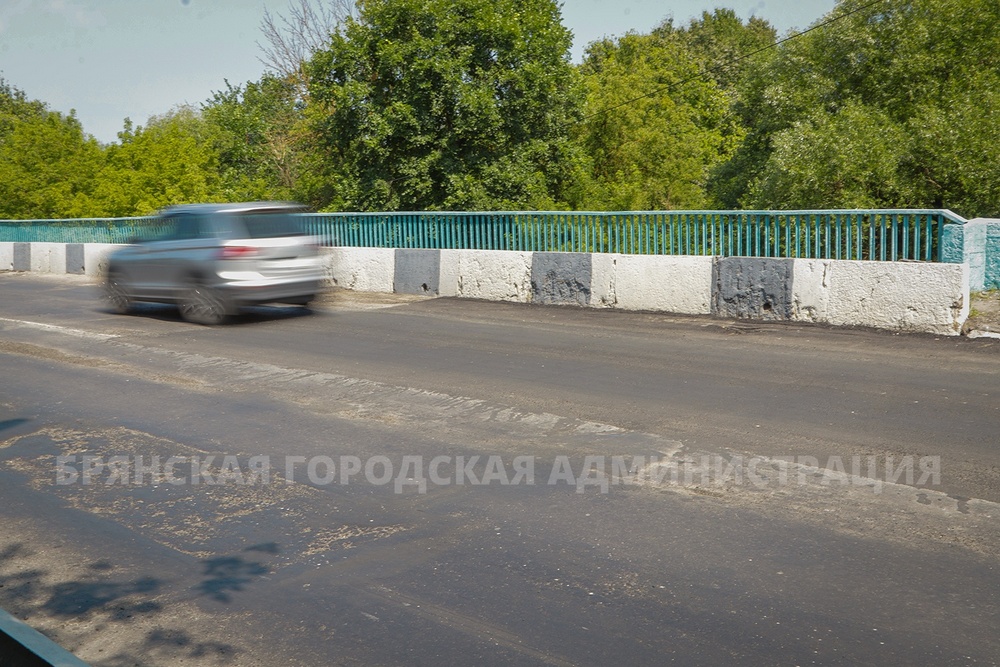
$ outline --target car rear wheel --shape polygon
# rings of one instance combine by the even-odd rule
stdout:
[[[179,304],[180,315],[189,322],[206,325],[216,325],[224,323],[227,319],[229,311],[226,300],[218,290],[197,282],[192,282],[187,288]]]
[[[127,314],[130,310],[133,302],[126,288],[121,274],[117,272],[109,272],[104,285],[104,294],[106,302],[113,311],[118,314]]]

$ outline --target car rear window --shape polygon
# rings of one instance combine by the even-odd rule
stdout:
[[[262,213],[241,215],[234,221],[237,235],[246,238],[268,238],[305,235],[305,233],[299,221],[292,213]]]

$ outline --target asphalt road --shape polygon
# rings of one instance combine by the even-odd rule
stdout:
[[[1000,650],[1000,339],[965,339],[385,295],[332,294],[316,309],[258,307],[227,327],[187,325],[170,307],[144,306],[128,317],[103,311],[94,287],[79,279],[6,274],[0,282],[0,604],[94,665],[805,665],[996,665]]]

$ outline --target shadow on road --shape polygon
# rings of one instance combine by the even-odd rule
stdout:
[[[221,602],[230,602],[232,598],[230,593],[244,590],[244,587],[258,577],[268,574],[270,570],[264,564],[237,556],[210,558],[202,561],[205,579],[195,588],[199,593]]]
[[[115,579],[115,566],[108,560],[94,561],[83,566],[83,573],[76,577],[59,575],[68,564],[63,558],[58,559],[59,569],[42,569],[26,565],[39,556],[19,541],[0,548],[0,607],[49,636],[96,667],[120,667],[153,664],[179,664],[196,659],[198,665],[218,666],[231,664],[242,652],[237,646],[207,638],[196,638],[190,630],[174,626],[166,614],[179,611],[161,600],[168,581],[146,576],[124,581]],[[218,592],[241,587],[254,574],[267,567],[237,558],[208,559],[208,589]]]
[[[13,418],[15,419],[0,420],[0,431],[1,431],[13,428],[29,422],[31,419],[23,418]]]
[[[277,321],[301,318],[316,315],[318,312],[308,307],[288,305],[261,305],[243,308],[239,314],[231,317],[226,321],[226,326],[239,326],[271,321]],[[137,317],[161,321],[182,323],[187,324],[181,317],[176,306],[152,303],[141,303],[133,305],[128,314],[121,317]],[[115,314],[110,309],[98,308],[98,312],[109,314]],[[193,324],[189,326],[201,326]]]

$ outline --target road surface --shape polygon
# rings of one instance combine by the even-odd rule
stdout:
[[[95,287],[82,279],[0,274],[0,605],[94,665],[719,665],[995,665],[1000,649],[1000,342],[642,314],[382,295],[330,294],[314,310],[258,307],[226,327],[208,328],[183,323],[171,307],[149,305],[121,317],[102,309]]]

